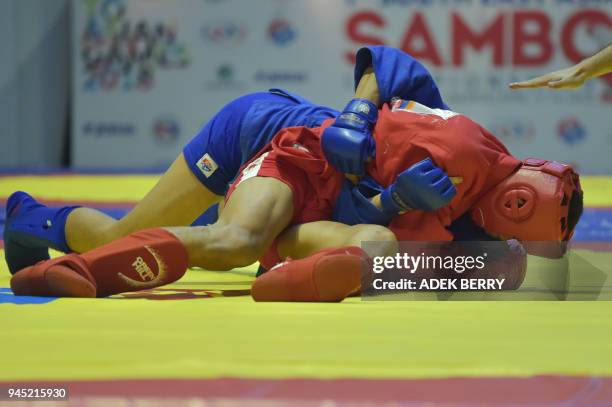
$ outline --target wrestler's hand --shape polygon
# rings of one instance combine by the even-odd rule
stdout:
[[[375,154],[375,142],[372,137],[371,132],[377,120],[378,112],[376,105],[366,99],[353,99],[333,124],[324,131],[321,142],[322,148],[327,161],[337,170],[346,174],[361,176],[365,174],[365,162]]]
[[[589,75],[583,67],[578,65],[563,69],[534,78],[526,81],[512,83],[508,86],[513,89],[539,88],[546,87],[554,89],[572,89],[581,87],[586,80],[589,79]]]
[[[388,214],[398,214],[413,209],[429,211],[434,211],[448,204],[456,194],[456,189],[448,175],[438,167],[434,165],[431,159],[428,158],[413,165],[408,169],[399,174],[396,179],[395,183],[383,190],[380,196],[380,201],[383,211]]]
[[[593,56],[586,58],[574,66],[547,74],[524,82],[513,83],[508,86],[513,89],[532,88],[547,87],[557,89],[571,89],[580,87],[586,81],[591,78],[599,76],[612,72],[612,43]]]

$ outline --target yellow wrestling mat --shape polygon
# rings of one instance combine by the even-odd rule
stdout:
[[[354,297],[339,304],[282,303],[255,303],[247,294],[256,266],[229,272],[189,271],[181,281],[152,292],[129,294],[106,299],[57,299],[41,304],[0,304],[0,317],[3,325],[0,334],[0,382],[43,380],[176,379],[244,378],[265,379],[336,379],[340,378],[385,379],[476,377],[525,377],[539,375],[612,376],[612,301],[567,302],[553,301],[364,301]],[[72,176],[0,177],[0,199],[4,199],[17,188],[49,201],[136,201],[156,182],[153,176]],[[589,206],[612,206],[612,180],[601,177],[585,178],[583,183]],[[584,251],[604,272],[612,274],[612,262],[607,254]],[[9,276],[5,263],[0,262],[0,296],[8,296]]]

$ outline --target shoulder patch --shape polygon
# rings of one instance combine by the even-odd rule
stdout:
[[[411,100],[409,101],[407,100],[397,99],[392,102],[391,111],[394,112],[406,112],[420,114],[430,115],[434,115],[442,118],[446,120],[452,117],[460,115],[459,113],[448,110],[430,108],[426,106]]]
[[[208,153],[205,153],[196,164],[198,168],[203,174],[207,178],[213,175],[216,170],[218,169],[218,165]]]

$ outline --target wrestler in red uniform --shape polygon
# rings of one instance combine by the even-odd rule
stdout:
[[[395,182],[397,175],[413,164],[429,157],[450,176],[461,177],[462,181],[456,187],[457,193],[449,205],[434,212],[410,211],[395,218],[389,225],[399,240],[422,240],[437,241],[452,240],[453,236],[446,227],[470,209],[483,194],[519,169],[521,162],[512,156],[501,142],[490,133],[467,117],[453,112],[427,108],[414,103],[409,108],[401,108],[399,104],[392,109],[385,105],[381,111],[374,133],[376,144],[375,160],[366,166],[367,172],[378,184],[386,187]],[[258,176],[278,178],[290,186],[294,194],[294,216],[293,223],[297,224],[330,218],[344,177],[326,162],[320,146],[321,134],[332,121],[328,121],[321,127],[313,129],[294,127],[283,130],[272,140],[271,144],[246,166],[227,194],[227,198],[243,180]]]
[[[227,195],[227,204],[216,227],[184,228],[154,229],[137,233],[82,255],[69,255],[22,270],[12,278],[14,293],[48,295],[102,295],[163,285],[180,278],[188,265],[224,269],[241,264],[238,260],[263,254],[267,246],[289,225],[331,218],[334,204],[345,177],[327,164],[319,143],[325,125],[317,130],[296,127],[283,130],[245,167]],[[568,241],[580,215],[582,194],[577,175],[570,167],[559,163],[536,160],[521,162],[510,155],[507,150],[494,136],[466,117],[449,111],[427,108],[417,104],[397,102],[392,110],[386,105],[382,110],[374,132],[376,143],[376,159],[367,165],[367,174],[384,187],[393,183],[400,172],[425,158],[430,158],[449,175],[463,178],[449,206],[435,212],[407,211],[392,221],[389,226],[399,240],[451,240],[453,236],[447,229],[451,222],[470,211],[475,222],[492,235],[505,239]],[[347,248],[320,252],[302,260],[292,261],[274,268],[257,280],[254,286],[254,298],[267,300],[340,300],[358,288],[358,259],[364,255],[359,249]],[[223,239],[244,230],[244,240],[259,242],[231,248],[223,244]],[[350,278],[333,277],[336,269],[351,269]],[[122,259],[113,263],[112,272],[105,269],[113,257]],[[152,255],[158,266],[153,268],[145,259]],[[292,204],[278,204],[283,199],[292,200]],[[139,278],[149,280],[144,284],[135,284]],[[268,295],[278,288],[281,296]],[[291,287],[299,287],[298,294]],[[85,260],[77,261],[69,256]]]

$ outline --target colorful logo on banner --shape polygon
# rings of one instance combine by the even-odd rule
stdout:
[[[571,117],[560,120],[557,127],[558,136],[561,140],[567,144],[571,145],[575,145],[581,143],[587,137],[587,133],[584,127],[580,121],[575,117]]]
[[[284,19],[273,19],[269,24],[267,30],[267,35],[270,40],[275,44],[279,46],[286,46],[292,43],[297,37],[297,32],[290,22]]]
[[[233,46],[241,44],[247,36],[247,30],[242,24],[232,21],[227,21],[215,22],[217,21],[206,24],[202,28],[202,35],[207,42],[221,46]]]
[[[156,144],[161,145],[172,145],[179,139],[180,135],[180,126],[178,120],[174,117],[170,115],[164,115],[159,117],[154,121],[153,126],[153,130],[152,134]]]
[[[533,123],[518,119],[510,119],[508,120],[502,120],[493,123],[489,128],[492,133],[504,141],[511,141],[523,144],[531,143],[535,136],[535,127]]]
[[[156,72],[160,70],[185,68],[191,63],[187,47],[178,41],[178,27],[161,22],[151,23],[144,20],[132,20],[127,17],[128,10],[126,0],[84,0],[87,7],[87,20],[81,36],[81,58],[86,78],[82,88],[87,91],[110,91],[119,89],[126,91],[148,91],[154,86]]]

